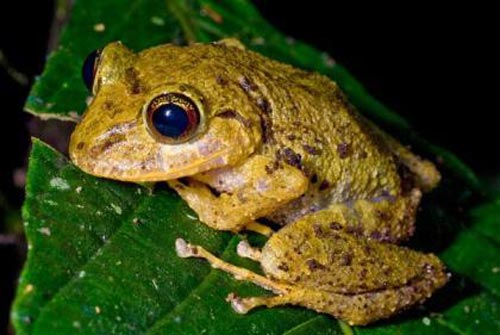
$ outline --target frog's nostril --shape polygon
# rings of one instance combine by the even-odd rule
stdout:
[[[79,142],[76,147],[77,150],[81,150],[85,147],[85,143],[83,142]]]

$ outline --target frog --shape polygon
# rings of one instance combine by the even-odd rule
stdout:
[[[409,249],[401,244],[412,236],[422,194],[435,188],[442,177],[431,161],[422,158],[359,113],[336,83],[326,76],[274,60],[248,49],[239,40],[231,38],[211,43],[195,43],[187,45],[165,44],[134,52],[120,42],[113,42],[88,57],[84,65],[84,79],[92,94],[87,108],[71,136],[68,153],[72,162],[83,171],[94,176],[133,183],[168,183],[198,216],[200,221],[213,229],[238,233],[252,230],[268,237],[262,248],[254,247],[243,237],[236,248],[237,255],[259,262],[262,271],[258,273],[225,261],[199,245],[193,245],[180,236],[174,241],[178,257],[204,259],[217,269],[271,291],[271,295],[242,297],[233,291],[226,299],[236,313],[245,314],[256,308],[294,305],[330,315],[351,325],[364,325],[389,317],[424,301],[448,282],[449,274],[438,256]]]

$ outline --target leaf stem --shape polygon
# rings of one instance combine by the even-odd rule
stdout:
[[[166,0],[166,5],[168,9],[174,14],[180,24],[185,36],[186,41],[189,43],[193,43],[197,41],[197,36],[192,23],[189,18],[190,14],[187,11],[184,5],[177,0]]]

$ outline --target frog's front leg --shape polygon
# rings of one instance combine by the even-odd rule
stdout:
[[[197,257],[207,259],[214,267],[232,274],[236,279],[249,281],[274,292],[276,296],[252,297],[240,298],[233,294],[228,296],[228,300],[237,312],[244,313],[258,306],[270,307],[287,304],[298,305],[342,319],[351,324],[363,325],[392,315],[412,305],[423,301],[448,280],[448,276],[443,265],[435,255],[424,254],[398,246],[354,236],[341,230],[333,229],[329,220],[310,222],[311,218],[306,217],[283,228],[272,236],[260,252],[243,243],[238,245],[238,253],[260,262],[265,276],[256,274],[246,269],[237,267],[217,258],[201,247],[189,245],[179,238],[175,244],[180,257]]]
[[[199,216],[200,220],[212,228],[220,230],[228,230],[236,232],[248,226],[254,230],[260,229],[253,220],[267,215],[277,208],[303,194],[306,190],[309,182],[302,171],[285,163],[277,163],[272,159],[262,155],[254,155],[241,165],[234,167],[217,170],[187,178],[182,181],[178,180],[169,181],[169,185],[177,191],[180,195]],[[214,189],[221,190],[220,193]]]

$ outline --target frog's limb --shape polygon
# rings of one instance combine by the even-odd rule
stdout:
[[[400,161],[405,166],[416,176],[416,186],[426,192],[432,190],[439,183],[441,176],[439,172],[433,163],[416,155],[394,138],[382,130],[377,125],[366,119],[362,120],[370,127],[373,132],[383,140],[389,149]]]
[[[235,311],[241,314],[245,314],[251,310],[259,306],[273,307],[288,304],[302,306],[319,312],[328,314],[345,321],[351,325],[364,325],[381,319],[387,318],[412,305],[423,302],[434,290],[443,285],[447,279],[446,275],[438,274],[439,278],[432,278],[436,273],[432,271],[416,281],[402,287],[391,289],[383,289],[378,291],[355,294],[345,294],[315,289],[298,287],[283,295],[271,296],[249,297],[241,298],[231,293],[226,299]]]
[[[240,314],[247,314],[250,310],[260,306],[272,307],[281,305],[290,304],[292,303],[291,294],[283,295],[254,297],[242,298],[233,293],[231,293],[227,296],[226,301],[230,303],[233,310]]]
[[[403,247],[355,236],[330,225],[327,221],[313,223],[308,217],[284,227],[269,239],[262,250],[261,263],[264,272],[279,281],[288,282],[298,282],[305,287],[343,293],[348,293],[352,294],[378,290],[382,288],[399,288],[423,277],[429,269],[444,271],[443,266],[437,257],[431,254],[426,255]]]
[[[289,303],[300,305],[344,319],[353,324],[364,324],[393,314],[397,311],[426,299],[436,290],[447,282],[448,276],[443,265],[435,255],[421,253],[394,245],[357,237],[339,230],[326,221],[313,223],[308,219],[303,219],[283,228],[269,239],[262,251],[261,264],[266,275],[277,281],[297,285],[303,292],[290,291]]]
[[[338,204],[332,204],[320,211],[305,216],[298,220],[305,221],[312,226],[319,224],[329,224],[333,229],[342,230],[357,236],[362,236],[381,241],[395,243],[407,239],[413,234],[416,211],[421,198],[421,193],[418,189],[414,189],[404,196],[382,196],[370,199],[360,199]]]
[[[262,255],[260,250],[252,247],[250,245],[247,240],[243,240],[238,243],[237,248],[237,254],[242,257],[251,259],[255,261],[260,262]]]
[[[182,257],[194,257],[203,258],[210,262],[213,267],[229,273],[239,280],[249,281],[274,292],[277,296],[253,297],[240,298],[233,294],[229,295],[227,299],[238,313],[245,313],[256,307],[264,305],[270,307],[287,304],[298,305],[324,313],[330,314],[351,324],[363,325],[379,319],[388,317],[409,306],[421,302],[430,296],[432,292],[446,283],[448,277],[442,264],[436,256],[423,254],[393,245],[357,238],[344,232],[332,231],[328,225],[320,225],[313,228],[303,222],[298,222],[284,228],[272,236],[263,249],[260,258],[266,277],[254,273],[246,269],[235,266],[219,259],[201,247],[188,244],[180,238],[176,242],[177,253]]]
[[[244,280],[252,282],[268,290],[270,290],[277,294],[283,294],[287,292],[292,288],[289,285],[277,283],[264,276],[255,273],[247,269],[235,266],[235,265],[228,263],[218,258],[202,247],[197,245],[188,244],[183,238],[177,238],[175,244],[177,255],[182,258],[189,258],[193,257],[206,259],[210,263],[213,268],[221,270],[231,274],[239,280]]]
[[[274,232],[271,228],[256,221],[252,221],[245,226],[246,230],[252,231],[268,237],[270,237]]]
[[[302,195],[307,189],[309,181],[299,169],[283,163],[277,168],[274,160],[263,155],[254,155],[240,166],[213,171],[187,178],[182,182],[178,180],[172,180],[168,182],[199,216],[201,221],[215,229],[237,232],[249,225],[251,229],[259,230],[254,220],[265,216],[286,203]],[[221,183],[225,184],[219,188]]]
[[[385,141],[389,148],[393,153],[416,177],[416,185],[426,193],[436,187],[442,177],[433,163],[418,156],[413,153],[407,148],[390,136],[382,132]]]

